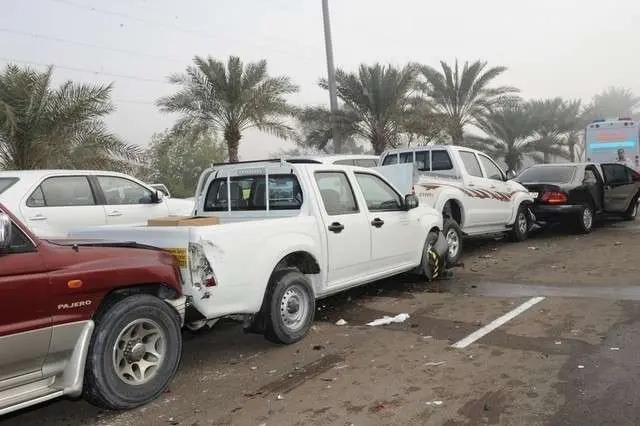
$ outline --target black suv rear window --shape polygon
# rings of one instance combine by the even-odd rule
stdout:
[[[18,178],[0,178],[0,195],[19,180]]]
[[[516,179],[518,181],[528,183],[568,183],[572,180],[576,170],[576,166],[549,166],[539,167],[533,166],[523,171]]]

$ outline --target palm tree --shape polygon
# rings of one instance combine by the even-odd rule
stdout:
[[[599,118],[609,119],[607,118],[627,117],[640,118],[640,97],[635,96],[630,90],[624,88],[610,87],[610,88],[594,96],[592,102],[586,106],[583,115],[586,122],[585,124]]]
[[[491,82],[507,70],[504,66],[487,68],[487,63],[482,61],[465,62],[461,71],[457,59],[452,67],[444,61],[440,61],[442,72],[429,66],[421,66],[421,73],[426,82],[424,89],[425,93],[430,99],[434,109],[445,117],[447,131],[454,144],[464,144],[464,129],[469,125],[476,125],[485,118],[500,101],[509,100],[512,94],[519,92],[517,88],[506,86],[490,87]]]
[[[237,162],[240,141],[245,130],[252,128],[286,139],[294,136],[293,129],[282,119],[294,113],[294,108],[287,103],[285,96],[297,92],[299,88],[286,76],[270,77],[267,71],[267,61],[263,60],[244,65],[238,57],[230,56],[226,64],[211,57],[203,58],[196,55],[193,60],[194,65],[188,66],[184,74],[174,74],[169,77],[169,82],[182,86],[177,93],[159,99],[157,103],[162,111],[183,114],[174,127],[175,131],[194,130],[222,132],[227,147],[230,162]]]
[[[356,73],[348,73],[340,69],[336,70],[337,95],[345,104],[344,113],[340,114],[342,118],[348,120],[349,114],[353,120],[352,133],[369,141],[375,153],[380,154],[389,146],[396,146],[399,135],[403,129],[403,121],[406,117],[412,101],[412,96],[416,88],[416,67],[412,65],[407,65],[399,69],[390,65],[382,65],[377,63],[370,66],[362,64]],[[324,79],[319,82],[320,87],[328,89],[328,83]]]
[[[540,147],[552,147],[554,152],[563,152],[560,156],[564,158],[575,158],[575,142],[576,134],[573,134],[584,128],[583,120],[580,115],[580,101],[566,101],[559,97],[550,99],[530,101],[529,105],[530,113],[537,117],[539,125],[536,131],[537,138],[536,145]],[[543,150],[543,159],[545,163],[549,163],[551,159],[551,150]],[[563,147],[566,152],[562,151]]]
[[[352,111],[342,108],[333,118],[331,113],[327,108],[319,106],[309,106],[301,109],[297,112],[296,117],[300,130],[300,134],[295,142],[302,148],[312,149],[319,152],[332,153],[337,152],[333,137],[332,118],[335,120],[336,128],[340,134],[342,141],[340,152],[351,152],[354,148],[353,138],[356,134],[357,130],[358,116]]]
[[[558,154],[563,151],[558,147],[545,145],[536,140],[536,131],[539,127],[539,120],[527,105],[519,104],[511,104],[499,108],[488,114],[485,119],[479,122],[478,127],[488,136],[484,137],[467,136],[467,146],[480,150],[497,159],[503,159],[509,169],[516,171],[522,167],[525,157],[529,157],[538,163],[543,161],[542,153]]]
[[[110,101],[112,86],[80,84],[67,81],[58,88],[51,88],[52,66],[44,72],[9,64],[0,75],[0,168],[12,169],[61,168],[93,168],[128,169],[132,162],[138,161],[142,152],[140,147],[127,144],[108,131],[102,119],[115,109]]]

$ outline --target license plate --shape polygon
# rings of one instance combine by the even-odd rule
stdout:
[[[538,196],[538,192],[530,192],[530,194],[533,198],[537,198]]]

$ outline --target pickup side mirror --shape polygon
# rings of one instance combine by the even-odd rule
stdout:
[[[156,190],[152,192],[152,195],[151,199],[152,203],[157,204],[161,203],[162,202],[164,197],[164,193],[162,191]]]
[[[0,211],[0,250],[3,250],[9,248],[11,241],[11,231],[12,227],[10,217],[5,213]]]
[[[513,170],[508,170],[506,173],[505,180],[510,180],[516,177],[517,175],[515,171]]]
[[[404,204],[406,211],[417,208],[419,205],[419,199],[416,195],[412,194],[407,194],[405,197]]]

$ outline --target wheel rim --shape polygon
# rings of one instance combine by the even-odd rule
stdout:
[[[592,225],[593,219],[592,211],[591,211],[589,207],[585,207],[582,217],[585,229],[590,229]]]
[[[526,215],[522,212],[520,212],[518,216],[518,228],[521,234],[526,234],[528,225]]]
[[[450,258],[455,258],[457,255],[459,249],[460,243],[459,237],[457,232],[453,229],[449,229],[446,235],[446,239],[448,246],[448,253]]]
[[[149,319],[136,319],[123,328],[116,341],[113,350],[113,363],[116,374],[125,383],[136,386],[147,383],[155,376],[165,357],[166,351],[166,336],[161,327],[155,322]]]
[[[305,325],[308,315],[309,297],[306,291],[299,285],[295,285],[288,288],[285,292],[281,300],[280,307],[280,313],[283,324],[289,331],[294,332],[299,330]]]
[[[638,202],[636,202],[632,211],[631,217],[636,217],[638,212]]]

